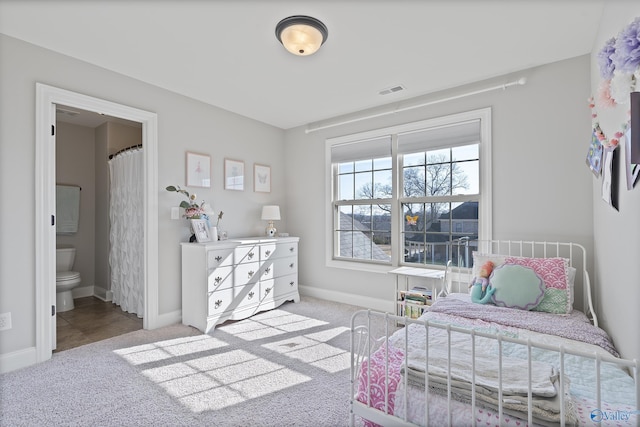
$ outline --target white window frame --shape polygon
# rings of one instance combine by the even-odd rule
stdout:
[[[397,151],[398,143],[397,134],[422,130],[476,120],[480,120],[479,173],[479,184],[480,192],[478,218],[479,225],[478,236],[479,240],[488,240],[492,238],[492,210],[491,143],[491,107],[480,109],[409,123],[342,136],[327,139],[325,143],[325,169],[326,173],[325,188],[326,213],[325,218],[325,260],[328,267],[370,271],[386,272],[404,263],[399,254],[402,247],[399,216],[403,214],[400,210],[400,196],[398,192],[398,185],[400,181],[399,159]],[[336,242],[334,242],[334,215],[333,211],[334,183],[334,170],[331,160],[331,148],[337,145],[357,142],[363,140],[378,138],[386,135],[392,135],[392,158],[393,170],[392,179],[391,246],[392,257],[391,264],[382,265],[358,259],[334,259],[334,253]]]

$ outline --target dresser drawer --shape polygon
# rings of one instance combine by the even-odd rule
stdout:
[[[207,266],[210,270],[222,266],[229,266],[233,265],[234,253],[234,248],[227,248],[225,249],[215,250],[211,250],[207,251]]]
[[[293,256],[297,257],[298,246],[296,242],[284,243],[280,243],[272,242],[274,243],[265,244],[261,245],[260,250],[260,259],[263,260],[279,258]]]
[[[281,295],[289,293],[298,291],[297,274],[294,274],[289,275],[285,276],[274,279],[274,287],[276,298]]]
[[[225,311],[233,309],[234,305],[234,291],[232,287],[227,289],[220,290],[208,293],[208,316],[223,314]]]
[[[274,278],[290,274],[297,272],[297,257],[289,257],[287,258],[283,258],[275,259],[267,263],[262,273],[261,280],[271,279]]]
[[[234,263],[238,264],[254,262],[259,262],[260,251],[257,245],[238,246],[234,251]]]
[[[274,293],[275,279],[270,279],[268,280],[264,280],[260,282],[260,302],[263,303],[266,301],[272,301],[274,298]]]
[[[271,243],[264,244],[260,246],[260,260],[263,261],[276,257],[277,250],[278,244],[275,242],[269,242]]]
[[[259,279],[258,275],[259,273],[260,264],[257,262],[253,262],[251,263],[238,264],[235,268],[234,273],[234,286],[242,286],[251,282],[257,282]]]
[[[209,272],[207,282],[208,280],[208,292],[212,292],[217,290],[229,288],[233,287],[234,283],[234,266],[222,266],[224,267],[219,267]]]
[[[258,282],[236,288],[234,297],[239,308],[251,305],[255,305],[259,303],[261,295],[260,294],[260,284]]]

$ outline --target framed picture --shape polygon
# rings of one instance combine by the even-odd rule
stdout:
[[[211,160],[210,156],[191,152],[186,152],[186,186],[210,188],[211,184]]]
[[[603,147],[597,137],[595,132],[592,132],[592,138],[588,153],[586,157],[586,162],[593,174],[597,177],[601,176],[603,153]]]
[[[225,189],[230,190],[238,190],[240,191],[244,190],[244,162],[230,159],[225,159],[224,170],[224,175]]]
[[[254,192],[265,192],[269,193],[271,190],[271,170],[270,166],[263,165],[259,164],[254,164]]]
[[[602,177],[603,175],[602,184],[602,197],[605,202],[618,211],[618,162],[617,147],[606,148],[603,154]]]
[[[209,242],[213,240],[211,236],[211,232],[208,225],[207,221],[204,219],[191,219],[191,225],[193,230],[196,237],[197,242],[201,243],[205,242]]]
[[[631,134],[632,130],[631,127],[628,127],[625,133],[625,161],[627,184],[627,190],[632,190],[635,186],[638,181],[640,174],[640,165],[632,163],[631,158]],[[637,128],[640,129],[640,126]]]

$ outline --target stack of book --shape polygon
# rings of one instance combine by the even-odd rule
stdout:
[[[411,318],[418,318],[424,311],[426,307],[432,303],[432,290],[425,288],[416,286],[408,291],[400,291],[400,298],[404,307],[404,315]]]

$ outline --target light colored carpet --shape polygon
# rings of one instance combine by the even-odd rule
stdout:
[[[142,330],[58,353],[49,361],[0,376],[0,426],[326,426],[346,426],[349,420],[349,395],[350,319],[357,307],[304,297],[299,304],[287,303],[274,310],[220,326],[207,335],[191,327],[175,325],[155,330]]]

